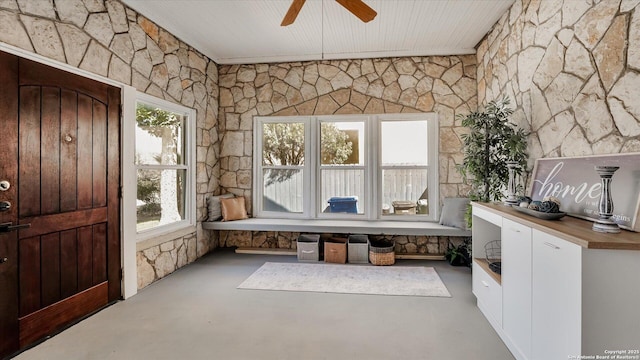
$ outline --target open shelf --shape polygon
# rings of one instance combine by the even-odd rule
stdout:
[[[489,266],[489,262],[485,259],[481,258],[474,258],[473,260],[487,273],[499,284],[501,284],[501,275],[496,273],[492,270],[491,270]]]

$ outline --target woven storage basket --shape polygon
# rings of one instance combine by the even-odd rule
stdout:
[[[395,262],[395,253],[394,248],[395,244],[393,241],[381,240],[370,240],[369,253],[369,261],[374,265],[393,265]]]

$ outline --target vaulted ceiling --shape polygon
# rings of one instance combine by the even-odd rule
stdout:
[[[475,46],[514,2],[514,0],[363,0],[379,14],[371,21],[365,24],[334,0],[307,0],[293,24],[285,27],[279,26],[293,0],[123,0],[123,2],[195,48],[219,64],[234,64],[299,61],[329,59],[351,59],[379,57],[445,55],[468,54],[475,53]]]

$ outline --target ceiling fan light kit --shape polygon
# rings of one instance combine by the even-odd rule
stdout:
[[[366,23],[372,20],[377,16],[377,12],[370,7],[361,0],[334,0],[362,21]],[[294,22],[306,0],[293,0],[280,26],[288,26]]]

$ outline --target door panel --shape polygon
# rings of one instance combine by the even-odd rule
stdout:
[[[41,253],[47,255],[42,257],[41,266],[41,271],[42,307],[47,306],[61,300],[60,277],[61,270],[60,267],[60,241],[59,233],[48,234],[41,237]]]
[[[86,209],[91,208],[93,203],[92,198],[92,177],[93,167],[88,165],[92,164],[92,137],[93,125],[91,119],[93,106],[91,98],[82,94],[78,94],[78,113],[77,120],[78,124],[77,139],[77,154],[78,158],[77,164],[84,164],[84,166],[77,167],[77,209]]]
[[[51,87],[42,87],[42,100],[41,104],[42,110],[40,125],[41,139],[40,150],[41,148],[41,170],[40,185],[42,196],[40,200],[41,204],[41,214],[54,214],[60,212],[60,127],[60,89]]]
[[[20,191],[20,197],[19,216],[30,216],[40,214],[40,110],[41,100],[40,93],[40,87],[28,86],[22,86],[20,90],[19,137],[11,140],[19,144],[19,155],[20,163],[18,180],[18,184]]]
[[[61,231],[60,236],[61,272],[60,279],[61,283],[60,285],[61,297],[66,298],[76,293],[78,286],[78,261],[77,232],[76,228],[71,230]]]
[[[107,280],[107,251],[106,247],[107,243],[106,238],[106,223],[93,225],[92,229],[93,251],[93,284],[98,284]]]
[[[24,316],[37,310],[40,308],[40,299],[41,295],[40,290],[40,263],[39,259],[40,255],[40,236],[24,239],[20,239],[19,244],[19,256],[20,272],[19,276],[20,292],[20,316]],[[29,263],[29,267],[24,265]]]
[[[78,228],[78,240],[77,244],[78,250],[78,291],[86,290],[92,286],[93,282],[92,264],[93,252],[92,230],[90,226],[86,226],[84,227]]]
[[[0,265],[0,311],[1,329],[0,357],[7,355],[96,310],[120,297],[120,201],[119,197],[120,175],[119,139],[120,123],[120,90],[103,84],[7,54],[0,53],[0,80],[4,81],[0,94],[0,111],[6,132],[6,150],[0,157],[0,180],[7,178],[13,184],[12,191],[0,192],[0,201],[11,201],[10,211],[0,212],[0,220],[14,224],[30,224],[31,227],[0,234],[0,256],[12,252],[13,266]]]
[[[60,132],[63,139],[62,146],[60,150],[60,182],[65,185],[60,188],[60,209],[63,213],[77,209],[77,186],[76,182],[78,169],[76,165],[78,162],[77,139],[78,124],[77,120],[78,116],[78,97],[77,93],[67,90],[62,90],[61,95],[61,103]]]
[[[100,103],[94,100],[93,105],[92,143],[91,151],[93,168],[92,175],[92,205],[89,206],[94,208],[99,207],[106,206],[107,190],[107,150],[106,146],[107,128],[107,112],[105,104]]]

